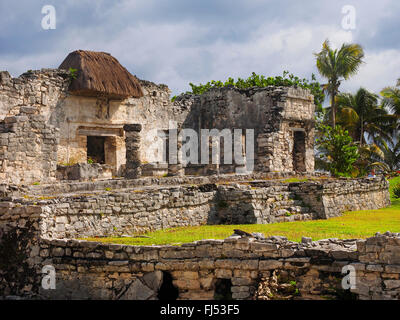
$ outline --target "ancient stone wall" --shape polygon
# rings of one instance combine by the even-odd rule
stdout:
[[[317,213],[319,218],[325,219],[341,215],[343,212],[348,211],[371,210],[389,206],[391,202],[389,192],[382,193],[381,190],[388,190],[390,184],[385,178],[381,177],[377,179],[362,178],[364,179],[346,179],[330,181],[323,183],[294,183],[290,185],[290,190],[302,198],[305,203],[311,207],[311,209]]]
[[[313,98],[308,90],[280,87],[254,88],[243,90],[232,87],[213,89],[199,96],[182,95],[173,104],[180,105],[185,105],[189,112],[183,124],[183,128],[191,128],[198,132],[202,129],[216,129],[220,130],[229,129],[233,134],[233,129],[242,129],[245,136],[245,129],[253,129],[255,142],[255,171],[287,171],[310,172],[314,171],[314,109]],[[303,166],[296,166],[298,159],[294,155],[295,141],[294,137],[296,130],[304,133],[302,154]],[[230,166],[224,163],[221,157],[220,172],[235,172],[235,163]],[[221,150],[223,147],[224,139],[221,139]]]
[[[164,298],[167,292],[167,298],[188,299],[298,299],[302,300],[315,299],[385,299],[398,300],[400,296],[400,234],[387,233],[363,240],[348,240],[328,239],[313,242],[310,238],[303,238],[301,243],[287,241],[285,237],[239,236],[235,235],[225,240],[203,240],[178,246],[134,246],[96,243],[79,240],[57,240],[38,237],[38,224],[33,223],[40,213],[34,208],[12,209],[14,218],[7,216],[11,211],[4,211],[4,206],[0,206],[1,235],[0,240],[0,296],[5,297],[15,295],[43,299],[83,299],[148,300]],[[43,266],[55,267],[56,274],[56,290],[46,290],[40,286]],[[355,272],[355,287],[346,291],[342,286],[344,266],[351,266]],[[8,250],[16,250],[17,255],[8,254]],[[11,227],[18,226],[18,233]],[[9,228],[4,228],[6,220]]]
[[[28,184],[55,181],[56,174],[57,154],[57,146],[59,139],[59,132],[57,128],[47,124],[43,116],[35,114],[37,109],[33,107],[21,107],[20,112],[17,116],[7,117],[0,123],[0,179],[2,183],[19,184]]]
[[[150,231],[185,226],[196,226],[210,224],[262,224],[317,219],[325,219],[342,214],[345,210],[377,209],[390,205],[387,181],[378,179],[360,179],[357,184],[352,181],[337,183],[336,187],[348,191],[347,201],[340,205],[341,198],[324,192],[328,191],[332,192],[334,183],[279,183],[272,181],[253,181],[234,184],[216,184],[148,187],[132,188],[121,190],[111,190],[106,187],[102,190],[93,190],[89,193],[79,193],[53,196],[49,195],[33,194],[28,191],[20,196],[19,204],[10,203],[10,207],[36,205],[43,209],[41,223],[45,228],[42,234],[50,238],[70,238],[104,236],[116,236],[138,234]],[[356,203],[352,208],[346,205],[352,202]],[[14,193],[13,198],[18,199]]]
[[[148,81],[140,80],[144,96],[140,98],[130,98],[123,100],[110,100],[104,97],[93,98],[71,95],[59,101],[50,116],[50,122],[60,128],[61,137],[58,152],[58,162],[62,164],[72,164],[82,162],[87,162],[87,140],[89,136],[103,136],[106,140],[106,156],[105,163],[115,167],[114,176],[122,176],[126,160],[126,150],[123,126],[127,124],[142,124],[141,143],[139,151],[140,159],[143,163],[162,161],[162,154],[158,153],[158,149],[154,147],[154,152],[150,152],[150,146],[159,144],[162,150],[162,138],[155,141],[158,131],[168,129],[170,120],[178,121],[186,115],[185,109],[172,105],[170,98],[170,91],[166,85],[157,85]]]
[[[243,185],[225,186],[219,186],[218,191],[216,205],[216,215],[213,220],[218,224],[263,224],[307,220],[311,220],[315,215],[305,203],[294,193],[290,191],[288,184],[275,185],[272,183],[261,183],[262,187],[258,186],[250,182]]]
[[[36,205],[27,205],[23,206],[8,202],[0,202],[0,296],[30,296],[38,291],[41,283],[40,276],[41,267],[40,263],[42,259],[38,257],[40,247],[38,244],[40,240],[41,230],[39,226],[40,222],[41,207]]]
[[[145,163],[162,161],[162,154],[155,148],[153,152],[149,152],[149,146],[154,144],[154,138],[159,130],[168,130],[170,120],[182,123],[187,113],[187,106],[172,105],[170,98],[170,91],[166,85],[157,85],[151,82],[142,80],[140,81],[144,95],[141,99],[130,98],[123,100],[110,100],[105,97],[92,98],[68,94],[68,87],[71,79],[69,72],[57,69],[44,69],[40,70],[29,71],[17,78],[13,78],[5,71],[0,73],[0,121],[6,117],[19,114],[21,107],[28,106],[37,107],[37,113],[43,115],[46,121],[60,129],[60,141],[58,149],[58,164],[63,165],[70,165],[87,162],[87,136],[98,136],[105,137],[105,162],[113,167],[113,176],[123,175],[126,154],[123,124],[137,123],[142,124],[142,143],[140,147],[140,158]],[[158,139],[155,143],[162,145],[162,139]]]
[[[176,187],[156,190],[133,190],[113,193],[105,192],[101,195],[80,196],[58,199],[55,203],[50,199],[43,203],[43,223],[46,227],[45,235],[49,237],[58,238],[95,237],[93,236],[136,234],[152,230],[158,230],[176,227],[203,225],[207,224],[210,212],[212,212],[214,192],[203,192],[196,188],[188,188]]]
[[[29,71],[16,78],[12,78],[7,71],[0,71],[0,121],[8,116],[13,116],[19,114],[21,106],[33,106],[39,109],[39,112],[47,118],[60,99],[65,96],[69,83],[69,73],[65,71],[56,69],[43,69],[41,70]]]
[[[120,235],[127,233],[189,225],[200,225],[208,223],[262,223],[285,221],[280,219],[306,219],[310,213],[299,198],[300,193],[314,184],[315,190],[334,190],[333,184],[302,183],[282,184],[271,181],[256,181],[233,185],[213,185],[149,188],[102,192],[98,194],[79,194],[54,197],[26,195],[20,198],[3,198],[0,204],[0,296],[21,295],[38,298],[113,299],[156,299],[162,291],[164,281],[173,281],[168,285],[177,287],[179,299],[209,299],[229,296],[235,299],[249,299],[256,296],[261,299],[280,298],[312,299],[342,298],[351,294],[340,289],[341,267],[351,264],[355,268],[359,282],[353,292],[361,299],[399,299],[400,287],[399,234],[389,234],[365,240],[326,240],[315,242],[305,238],[302,244],[287,241],[279,236],[265,239],[260,235],[242,238],[237,236],[224,240],[207,240],[178,246],[164,246],[138,247],[92,243],[84,241],[55,239],[89,236]],[[364,200],[368,197],[367,188],[384,200],[387,196],[387,185],[379,179],[359,179],[358,186],[364,190]],[[50,265],[55,267],[57,275],[57,290],[41,290],[42,267]],[[347,188],[344,180],[336,183],[336,187],[345,190],[356,190],[356,184],[349,180]],[[228,287],[228,292],[221,293],[221,287]],[[386,203],[376,199],[377,205]]]
[[[70,181],[75,180],[84,181],[107,180],[112,179],[112,168],[108,165],[95,163],[91,164],[85,163],[80,163],[73,165],[57,165],[57,169],[56,176],[57,180],[66,180]]]

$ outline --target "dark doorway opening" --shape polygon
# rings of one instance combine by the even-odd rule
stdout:
[[[231,289],[232,287],[232,283],[230,279],[218,279],[215,284],[215,288],[214,299],[217,300],[232,300],[232,293]]]
[[[179,296],[179,291],[173,284],[173,279],[170,273],[166,272],[163,272],[163,281],[158,293],[158,299],[162,301],[172,301],[176,300]]]
[[[93,163],[105,164],[105,137],[92,136],[88,136],[87,139],[87,155],[88,163],[94,162]]]
[[[303,131],[294,131],[294,136],[293,157],[293,167],[294,171],[299,172],[306,172],[305,160],[306,154],[305,155],[306,150],[305,141],[305,132]]]

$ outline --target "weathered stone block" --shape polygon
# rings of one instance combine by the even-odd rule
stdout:
[[[283,266],[283,264],[281,261],[273,260],[263,260],[259,261],[259,269],[262,270],[272,270],[277,269]]]

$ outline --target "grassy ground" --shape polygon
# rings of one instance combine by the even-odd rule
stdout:
[[[234,229],[240,229],[249,232],[260,232],[267,236],[274,235],[286,236],[289,240],[296,241],[300,241],[302,236],[306,236],[311,237],[315,240],[330,238],[341,238],[345,239],[354,238],[364,238],[372,236],[377,232],[383,233],[387,231],[396,232],[400,232],[400,199],[394,199],[391,192],[392,203],[392,207],[376,210],[362,211],[345,213],[342,217],[334,218],[327,220],[321,220],[293,222],[289,222],[265,225],[236,225],[185,227],[152,232],[145,235],[150,238],[91,238],[85,240],[94,241],[98,241],[110,243],[120,243],[134,245],[146,245],[177,244],[192,242],[197,240],[206,239],[222,239],[226,238],[232,234]],[[400,182],[400,177],[390,180],[391,188],[396,184]]]

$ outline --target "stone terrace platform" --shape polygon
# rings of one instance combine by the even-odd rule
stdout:
[[[160,292],[169,295],[174,290],[178,299],[205,299],[220,298],[222,288],[229,288],[223,294],[225,298],[244,299],[270,297],[267,293],[299,299],[320,299],[327,296],[337,298],[344,294],[339,287],[342,266],[353,264],[361,281],[353,293],[358,299],[371,299],[375,298],[398,299],[400,285],[399,234],[389,234],[365,240],[327,240],[315,242],[305,238],[302,244],[291,242],[279,237],[267,239],[250,237],[232,237],[226,240],[206,240],[180,246],[142,247],[101,244],[71,239],[80,237],[131,234],[166,228],[209,224],[266,223],[329,218],[350,210],[377,209],[390,205],[388,181],[381,177],[370,179],[327,179],[310,176],[307,181],[287,183],[286,178],[269,176],[212,176],[208,177],[184,177],[176,178],[98,181],[90,183],[68,183],[17,187],[4,184],[0,192],[0,297],[17,296],[42,299],[158,299]],[[50,264],[56,270],[57,290],[41,290],[42,267]],[[295,295],[289,289],[290,283],[296,283]]]
[[[324,179],[311,176],[308,181],[287,183],[284,179],[273,179],[269,176],[253,175],[165,178],[145,178],[133,180],[109,180],[92,182],[66,183],[21,187],[3,186],[0,204],[0,221],[14,219],[19,215],[34,212],[41,212],[42,235],[52,238],[70,238],[96,236],[109,236],[144,232],[182,226],[193,226],[209,224],[263,224],[280,222],[330,218],[348,211],[383,208],[390,205],[390,196],[388,190],[388,181],[381,177],[373,179]]]

